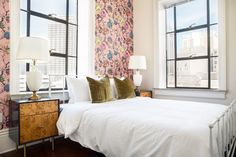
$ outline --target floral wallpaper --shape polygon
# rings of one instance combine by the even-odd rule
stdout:
[[[96,28],[95,30],[96,40],[95,63],[95,70],[97,75],[107,75],[111,77],[115,76],[120,77],[124,76],[127,77],[132,75],[132,71],[128,69],[129,56],[133,54],[133,4],[132,0],[96,0]]]
[[[9,58],[10,57],[9,52],[9,41],[10,35],[9,28],[10,24],[9,9],[9,0],[0,0],[0,115],[2,115],[2,117],[0,117],[0,119],[4,119],[3,120],[2,124],[0,121],[0,130],[8,127],[9,113],[8,108],[8,104],[9,84],[9,69],[10,65]]]

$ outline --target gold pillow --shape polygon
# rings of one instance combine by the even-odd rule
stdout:
[[[124,80],[121,80],[115,77],[114,78],[115,84],[117,92],[118,98],[118,99],[122,99],[131,98],[135,97],[134,86],[132,82],[129,78],[125,78]]]
[[[111,101],[113,99],[112,94],[112,90],[110,85],[109,76],[108,78],[107,76],[99,80],[96,80],[89,77],[86,77],[89,84],[90,92],[92,100],[92,103],[100,103],[108,101]]]

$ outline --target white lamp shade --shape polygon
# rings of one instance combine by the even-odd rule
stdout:
[[[142,69],[146,69],[146,60],[145,56],[140,56],[132,55],[134,56],[130,56],[129,64],[128,68],[131,69],[136,69],[138,70]]]
[[[42,38],[36,37],[23,37],[19,39],[18,50],[16,59],[19,60],[31,61],[34,60],[44,62],[48,62],[49,60],[49,44],[48,40]]]

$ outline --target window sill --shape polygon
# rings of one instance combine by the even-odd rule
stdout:
[[[154,95],[157,96],[169,96],[182,97],[199,98],[216,99],[225,99],[226,97],[226,91],[222,90],[200,89],[175,89],[161,88],[163,89],[158,88],[154,88]]]
[[[33,93],[30,91],[26,91],[22,92],[16,93],[11,94],[11,96],[21,96],[30,95]],[[53,94],[57,94],[60,93],[58,94],[63,93],[63,91],[66,93],[69,91],[67,90],[55,90],[50,92]],[[41,95],[42,94],[49,94],[49,91],[38,91],[37,94]]]

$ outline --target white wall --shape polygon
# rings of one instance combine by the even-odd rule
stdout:
[[[227,20],[226,25],[227,43],[227,81],[228,97],[228,101],[229,101],[234,98],[236,98],[236,1],[234,0],[226,0],[226,22]]]
[[[18,42],[20,35],[19,28],[20,30],[20,13],[19,15],[20,9],[20,1],[10,0],[10,31],[11,35],[10,40],[10,93],[13,94],[18,93],[19,85],[19,64],[17,60],[16,62],[16,56],[18,44]],[[13,76],[15,77],[12,77]]]
[[[146,56],[147,64],[147,70],[143,70],[142,72],[143,76],[142,88],[148,89],[152,89],[154,86],[154,69],[153,71],[154,65],[154,61],[153,59],[154,55],[153,50],[154,52],[153,43],[153,37],[154,39],[153,30],[153,23],[154,25],[153,18],[153,1],[151,0],[134,0],[134,12],[133,10],[134,18],[134,54],[139,55],[144,55]]]
[[[154,86],[154,46],[159,44],[155,43],[154,45],[154,20],[159,20],[154,18],[154,0],[135,0],[134,3],[134,54],[145,55],[147,58],[147,71],[142,71],[143,77],[142,89],[152,89]],[[160,96],[157,98],[168,98],[173,99],[201,101],[214,102],[225,104],[229,104],[233,98],[236,98],[236,28],[236,0],[226,0],[226,32],[227,38],[226,36],[227,42],[227,99],[202,99],[194,98],[174,97]]]

